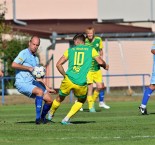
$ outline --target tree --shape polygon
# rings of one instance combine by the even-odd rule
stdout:
[[[14,70],[11,66],[12,63],[14,59],[18,54],[21,50],[27,47],[29,35],[24,33],[18,32],[13,31],[11,25],[12,24],[7,24],[5,20],[5,16],[7,9],[5,7],[5,3],[1,4],[0,5],[0,58],[2,65],[3,63],[3,68],[0,68],[1,69],[4,71],[4,76],[14,76],[15,71]],[[8,81],[7,85],[12,86],[13,86],[13,81],[11,80],[9,81]],[[10,36],[12,38],[10,39],[6,39],[2,37],[6,35],[6,34]]]

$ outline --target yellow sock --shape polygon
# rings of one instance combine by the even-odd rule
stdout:
[[[74,103],[74,104],[71,109],[67,115],[68,118],[72,117],[73,115],[77,113],[80,109],[81,108],[82,108],[83,103],[79,102],[78,102]]]
[[[50,114],[53,115],[54,115],[55,111],[57,110],[60,105],[60,102],[56,101],[56,98],[53,102],[50,110]]]
[[[93,94],[93,98],[92,96],[94,102],[95,102],[99,95],[99,93],[96,89]]]
[[[94,102],[92,96],[87,96],[88,106],[89,109],[93,108],[94,104]]]

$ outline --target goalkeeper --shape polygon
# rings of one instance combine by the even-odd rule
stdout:
[[[56,91],[51,89],[45,85],[45,84],[42,80],[36,81],[32,74],[33,68],[38,65],[39,65],[39,60],[37,56],[36,57],[36,53],[40,44],[40,39],[36,36],[34,36],[30,39],[28,48],[22,50],[14,60],[12,64],[12,67],[16,69],[15,80],[15,85],[18,91],[23,94],[31,98],[35,98],[36,114],[36,118],[35,122],[36,124],[40,124],[41,122],[46,123],[46,119],[45,117],[49,110],[51,106],[52,102],[52,100],[50,96],[50,93],[56,93]],[[45,102],[43,108],[42,110],[42,105],[43,99]]]

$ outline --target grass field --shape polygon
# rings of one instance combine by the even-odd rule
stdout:
[[[61,125],[60,122],[67,113],[73,103],[62,103],[61,107],[58,109],[52,122],[48,124],[35,125],[34,121],[35,119],[35,109],[33,104],[2,105],[0,107],[0,145],[91,145],[101,145],[99,144],[108,145],[155,145],[155,100],[153,99],[149,101],[148,108],[149,115],[143,116],[139,114],[138,107],[140,103],[140,98],[126,99],[123,100],[118,97],[112,100],[107,103],[112,107],[108,110],[98,108],[96,103],[97,113],[89,113],[87,109],[87,104],[84,105],[84,112],[79,112],[73,117],[71,121],[74,124],[68,125]]]

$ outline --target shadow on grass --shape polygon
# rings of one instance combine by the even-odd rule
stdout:
[[[89,109],[82,109],[84,110],[79,112],[89,112]],[[96,112],[101,112],[101,108],[100,110],[98,109],[97,108]]]
[[[69,123],[76,124],[82,124],[93,123],[97,123],[94,121],[72,121]]]
[[[151,112],[153,113],[149,113],[146,115],[155,115],[155,112]]]
[[[32,124],[30,123],[35,124],[35,121],[20,121],[15,123],[20,124]],[[52,123],[56,123],[53,121],[47,121],[46,124]]]

